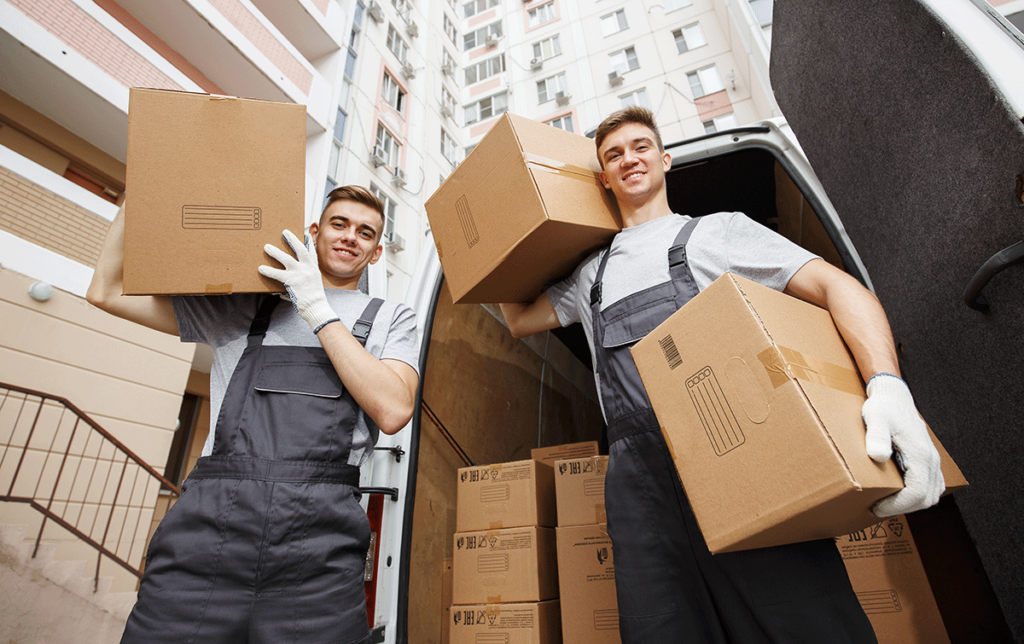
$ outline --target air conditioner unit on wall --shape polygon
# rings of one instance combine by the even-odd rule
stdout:
[[[571,95],[564,91],[560,91],[555,94],[556,101],[558,105],[563,106],[567,104],[571,98]]]
[[[397,187],[401,188],[405,186],[407,182],[406,175],[403,169],[399,168],[395,168],[392,181]]]
[[[443,73],[451,76],[454,72],[455,65],[449,62],[445,62],[441,68]]]
[[[375,167],[379,167],[387,164],[386,155],[380,145],[374,145],[373,152],[371,157],[371,161]]]
[[[543,66],[543,58],[534,58],[530,60],[530,70],[535,71],[540,70]]]
[[[442,104],[441,109],[440,107],[440,112],[443,117],[452,118],[453,116],[453,111],[448,105]]]
[[[608,74],[608,78],[609,82],[612,86],[616,86],[622,84],[624,79],[622,74],[618,70],[614,70]]]
[[[415,78],[416,72],[415,68],[409,63],[404,63],[402,69],[402,75],[407,79],[411,79]]]
[[[407,32],[410,37],[418,37],[419,33],[418,25],[414,22],[409,22],[407,25]]]
[[[379,4],[375,0],[371,0],[367,12],[374,21],[381,24],[384,20],[384,16],[383,11]]]
[[[399,234],[392,232],[388,237],[385,243],[388,249],[398,252],[404,250],[404,239]]]
[[[495,47],[498,43],[498,37],[493,34],[489,34],[485,39],[485,45],[488,47]]]

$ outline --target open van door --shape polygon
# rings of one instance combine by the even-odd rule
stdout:
[[[939,506],[937,547],[950,580],[961,584],[951,601],[961,603],[961,632],[974,633],[969,641],[1024,641],[1024,415],[1024,266],[1015,266],[1024,254],[1024,36],[982,0],[896,0],[861,2],[825,2],[821,0],[775,0],[772,31],[771,82],[779,104],[844,225],[890,318],[903,371],[922,413],[972,485]],[[969,560],[973,543],[1005,617],[975,607]],[[958,542],[948,525],[958,508],[969,535]],[[932,573],[928,570],[933,587],[944,585]]]

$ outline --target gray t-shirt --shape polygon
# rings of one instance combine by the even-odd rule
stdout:
[[[687,216],[665,216],[623,230],[615,236],[609,249],[595,252],[580,264],[571,276],[549,287],[547,294],[563,327],[580,321],[593,356],[593,324],[590,305],[590,290],[596,278],[601,252],[610,252],[603,279],[601,310],[628,296],[670,280],[667,253],[680,229],[691,218]],[[687,243],[687,260],[698,288],[702,290],[727,271],[780,291],[784,290],[792,276],[805,264],[818,257],[738,212],[704,215]],[[599,397],[601,391],[600,376],[595,372]]]
[[[202,452],[204,456],[211,455],[215,439],[216,423],[228,384],[246,345],[248,332],[256,311],[259,294],[235,294],[218,296],[175,296],[173,300],[181,341],[206,343],[213,349],[214,357],[211,372],[211,430]],[[408,306],[385,301],[376,317],[365,346],[368,351],[377,358],[399,360],[418,370],[418,342],[415,314]],[[299,316],[286,298],[275,309],[263,343],[268,346],[322,346],[307,323]],[[371,298],[362,292],[342,289],[325,289],[329,303],[347,328],[351,329]],[[360,409],[355,427],[349,463],[359,467],[371,454],[372,443],[365,413]]]

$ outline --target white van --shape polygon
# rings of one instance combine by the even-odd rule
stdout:
[[[1024,642],[1024,427],[1024,268],[1010,268],[1024,255],[1017,244],[1024,233],[1024,37],[982,0],[890,0],[886,2],[826,2],[822,0],[775,0],[771,81],[786,117],[670,145],[669,201],[677,213],[695,215],[738,209],[848,271],[877,293],[889,314],[905,374],[921,410],[973,486],[933,508],[909,519],[952,641]],[[452,305],[435,251],[423,257],[406,302],[419,312],[422,335],[420,396],[411,428],[382,440],[365,474],[368,507],[378,533],[366,570],[374,642],[445,642],[450,602],[456,473],[460,466],[527,459],[535,446],[602,439],[603,428],[582,330],[570,328],[519,340],[511,339],[495,305]]]

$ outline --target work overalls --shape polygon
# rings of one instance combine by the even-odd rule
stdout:
[[[686,222],[668,253],[671,280],[628,296],[601,311],[601,286],[609,252],[602,256],[590,297],[594,328],[594,350],[607,426],[610,458],[605,488],[608,529],[613,543],[620,629],[624,644],[683,642],[724,644],[876,642],[873,631],[851,588],[838,551],[831,540],[723,554],[711,555],[696,523],[629,348],[697,294],[698,289],[686,260],[686,242],[699,219]]]
[[[128,621],[122,642],[301,644],[365,642],[369,636],[362,577],[370,530],[365,512],[358,503],[359,467],[347,464],[358,406],[343,385],[323,348],[262,345],[278,296],[262,298],[249,332],[246,347],[230,379],[220,411],[212,455],[200,459],[183,486],[182,494],[152,538],[138,601]],[[372,300],[352,330],[363,345],[382,300]]]

